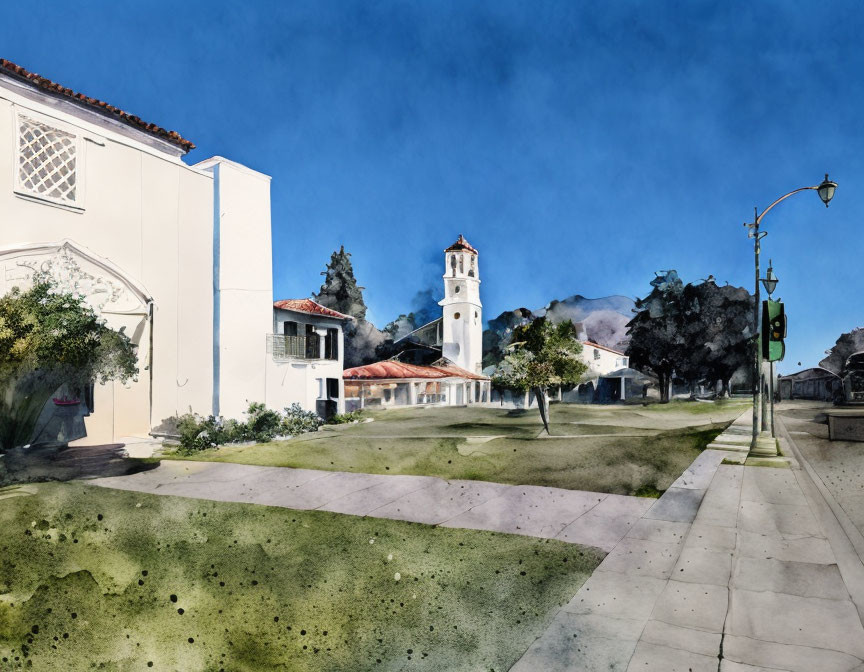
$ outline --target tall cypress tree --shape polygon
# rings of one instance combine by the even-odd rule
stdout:
[[[367,310],[362,294],[363,287],[358,286],[350,259],[350,253],[345,252],[344,246],[340,246],[340,250],[333,253],[330,262],[321,274],[325,276],[324,282],[321,286],[318,294],[313,294],[313,299],[318,303],[326,307],[351,316],[359,320],[364,320]]]

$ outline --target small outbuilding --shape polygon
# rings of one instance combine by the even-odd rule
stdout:
[[[389,360],[347,369],[343,373],[345,404],[346,411],[372,407],[394,407],[424,405],[462,405],[489,402],[491,381],[489,377],[474,373],[457,366],[443,357],[428,366],[415,365],[393,360]]]

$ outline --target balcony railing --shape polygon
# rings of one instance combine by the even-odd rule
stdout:
[[[316,334],[312,334],[301,336],[288,336],[276,334],[267,334],[267,350],[275,360],[303,359],[307,360],[316,359],[322,359],[321,355],[320,336]]]

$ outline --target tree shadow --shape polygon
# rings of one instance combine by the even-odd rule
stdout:
[[[46,445],[27,448],[17,448],[7,452],[3,457],[0,472],[0,485],[19,483],[47,481],[64,481],[128,475],[156,468],[159,464],[159,460],[148,458],[131,458],[127,455],[124,444],[104,444],[106,445],[72,447],[53,445]]]

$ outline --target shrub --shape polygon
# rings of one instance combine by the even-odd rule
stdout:
[[[251,402],[247,414],[246,422],[214,416],[203,417],[191,412],[168,420],[176,425],[179,434],[180,452],[187,454],[241,441],[269,442],[279,435],[295,435],[307,432],[316,431],[323,421],[316,413],[303,410],[298,403],[284,410],[284,415],[268,408],[263,403]]]
[[[283,418],[277,411],[271,410],[261,403],[251,402],[247,414],[248,418],[243,429],[243,438],[247,440],[259,442],[266,442],[271,440],[280,433],[283,423]]]
[[[342,414],[333,415],[328,421],[327,424],[346,424],[361,421],[363,418],[363,411],[360,409]]]
[[[323,421],[316,413],[303,410],[299,404],[295,403],[289,408],[285,408],[285,417],[282,422],[282,433],[285,435],[295,435],[308,432],[316,431]]]

